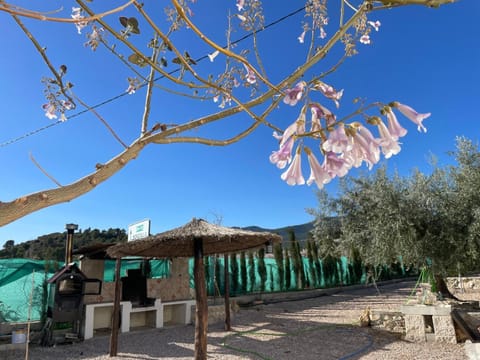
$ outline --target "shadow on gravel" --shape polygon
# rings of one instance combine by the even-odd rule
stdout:
[[[210,326],[208,336],[208,356],[212,359],[265,359],[286,360],[297,359],[308,360],[359,359],[374,350],[384,349],[388,344],[399,340],[399,335],[369,328],[362,328],[355,324],[361,311],[367,307],[381,308],[386,304],[395,306],[405,302],[415,284],[413,281],[400,284],[391,284],[380,287],[380,296],[372,286],[349,291],[346,287],[344,291],[331,295],[296,301],[279,302],[241,309],[233,319],[233,332],[224,332],[222,322]],[[194,355],[194,325],[189,325],[147,330],[120,334],[118,346],[118,357],[109,358],[109,336],[98,337],[79,343],[46,348],[31,346],[29,360],[48,360],[53,359],[70,360],[130,359],[141,360],[164,359],[192,359]],[[0,353],[0,360],[20,359],[25,358],[25,353],[20,351]]]

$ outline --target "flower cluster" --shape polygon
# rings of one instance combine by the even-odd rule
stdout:
[[[69,100],[65,100],[56,101],[51,101],[42,105],[42,109],[45,111],[45,115],[49,120],[57,119],[57,113],[60,113],[60,121],[64,122],[68,119],[65,115],[65,111],[73,108],[73,104]]]
[[[280,177],[290,185],[316,184],[320,189],[336,177],[344,177],[352,167],[360,167],[364,162],[370,170],[380,159],[381,152],[386,159],[397,154],[401,149],[399,139],[407,134],[407,130],[401,126],[393,110],[397,110],[417,125],[419,131],[427,132],[422,121],[429,117],[430,113],[420,114],[410,107],[398,102],[393,102],[380,108],[380,114],[386,118],[386,124],[380,116],[371,116],[366,119],[369,124],[377,127],[379,136],[375,137],[370,130],[359,122],[354,122],[347,124],[338,121],[333,113],[321,104],[308,101],[302,108],[298,118],[280,135],[274,131],[274,136],[279,142],[279,149],[270,155],[269,161],[281,169],[288,167]],[[312,90],[318,90],[327,98],[333,100],[337,107],[343,94],[343,90],[337,91],[331,86],[320,81],[316,81],[308,87]],[[285,90],[284,103],[294,105],[303,98],[308,86],[306,82],[301,81],[292,88]],[[304,145],[303,140],[306,136],[320,141],[320,150],[324,158],[321,164],[313,153],[311,149]],[[302,172],[301,156],[302,150],[306,153],[310,170],[310,177],[305,181]],[[310,109],[309,132],[306,132],[308,108]],[[298,139],[299,143],[294,151],[295,143]]]
[[[77,29],[78,34],[81,34],[82,29],[86,27],[89,23],[86,21],[81,21],[85,18],[83,14],[83,9],[79,7],[72,7],[72,13],[71,15],[72,19],[76,20],[75,25]]]

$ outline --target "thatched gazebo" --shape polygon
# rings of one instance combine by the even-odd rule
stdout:
[[[207,297],[204,271],[203,256],[232,253],[261,247],[268,243],[273,243],[281,241],[281,235],[265,232],[256,232],[210,224],[204,220],[195,218],[183,226],[143,239],[115,245],[107,249],[107,254],[118,260],[125,256],[139,256],[153,258],[194,257],[194,275],[196,302],[195,323],[195,359],[207,359],[207,337],[208,315]],[[118,332],[115,320],[112,329],[112,344],[115,340],[115,345],[110,352],[111,357],[116,355],[116,338]],[[115,290],[115,304],[119,306],[119,290]],[[117,309],[114,314],[118,313]]]

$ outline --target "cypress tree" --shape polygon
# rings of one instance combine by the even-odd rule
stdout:
[[[293,265],[296,281],[296,285],[297,289],[303,288],[305,285],[305,276],[303,266],[303,262],[300,251],[300,246],[295,236],[294,232],[290,230],[289,232],[290,238],[291,256],[292,254]]]
[[[245,252],[241,252],[240,257],[240,266],[241,286],[241,291],[242,293],[246,293],[247,291],[247,271],[246,256]]]
[[[273,268],[271,265],[269,268],[270,284],[270,292],[273,292],[275,287],[274,286],[274,279]]]
[[[285,272],[283,254],[283,250],[281,242],[274,244],[274,255],[278,273],[278,286],[280,290],[284,290],[285,288],[285,282],[284,280],[285,276]]]
[[[266,249],[262,248],[258,250],[258,272],[260,279],[260,291],[263,292],[265,291],[265,287],[267,278],[267,272],[264,259],[265,254],[265,250]]]
[[[311,245],[312,249],[313,257],[314,261],[315,271],[318,287],[322,286],[322,274],[321,263],[318,254],[318,246],[316,242],[317,241],[312,241]]]
[[[230,253],[230,267],[231,285],[231,289],[233,294],[236,294],[238,290],[239,280],[239,272],[238,263],[236,258],[236,254],[232,253],[231,255]]]
[[[255,267],[254,254],[253,252],[249,252],[248,255],[248,272],[250,284],[250,288],[249,291],[252,292],[254,291],[255,287]]]
[[[288,290],[290,289],[291,285],[291,266],[290,255],[288,250],[285,250],[285,289]]]
[[[307,241],[307,253],[309,268],[309,282],[311,287],[316,287],[317,282],[316,277],[315,266],[314,262],[313,247],[312,240],[309,238]]]

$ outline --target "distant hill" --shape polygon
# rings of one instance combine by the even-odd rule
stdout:
[[[55,260],[63,262],[65,259],[65,250],[66,232],[58,232],[40,236],[35,239],[17,244],[12,240],[8,241],[0,251],[0,258],[27,258],[43,260]],[[127,240],[127,235],[125,230],[121,229],[115,229],[101,230],[88,228],[75,233],[74,238],[74,249],[93,244],[123,242]],[[283,245],[288,247],[289,235],[289,231],[293,230],[297,239],[302,246],[307,239],[309,233],[313,228],[313,222],[273,229],[268,229],[256,226],[245,227],[242,229],[261,232],[266,231],[279,234],[283,239]]]

